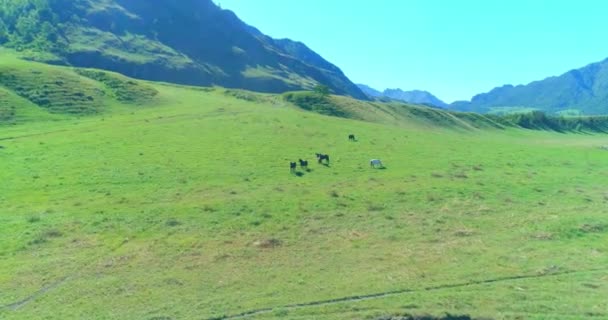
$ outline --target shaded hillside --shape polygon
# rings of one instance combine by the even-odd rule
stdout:
[[[334,93],[364,99],[365,95],[335,66],[322,58],[303,44],[286,39],[276,40],[266,36],[254,28],[241,21],[233,12],[221,9],[210,0],[185,0],[179,1],[161,0],[149,1],[127,0],[40,0],[34,1],[8,0],[0,2],[0,44],[21,50],[26,49],[34,51],[30,56],[35,59],[83,67],[91,67],[115,71],[137,78],[197,85],[216,85],[268,92],[279,92],[310,88],[319,83],[329,86]]]
[[[569,71],[562,75],[555,77],[551,77],[525,85],[512,86],[508,85],[496,88],[487,93],[476,95],[470,102],[464,101],[453,103],[450,108],[463,111],[488,112],[498,108],[532,108],[552,113],[574,110],[586,114],[608,114],[608,59],[601,62],[595,63],[579,69]]]

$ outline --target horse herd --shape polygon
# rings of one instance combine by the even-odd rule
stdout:
[[[295,172],[297,168],[298,163],[299,162],[300,167],[304,170],[308,170],[308,161],[306,160],[299,159],[298,162],[294,162],[290,162],[290,170],[291,172]],[[324,164],[329,165],[329,156],[330,155],[317,153],[316,155],[319,164]]]
[[[303,170],[308,170],[308,161],[300,159],[296,162],[290,162],[289,167],[290,165],[290,172],[295,173],[297,169],[298,162],[300,166]],[[328,154],[316,153],[316,157],[319,164],[323,164],[329,166],[330,158]],[[383,164],[382,164],[381,160],[377,159],[371,159],[370,162],[370,168],[384,168]],[[351,141],[357,141],[354,134],[349,134],[348,138],[350,142]]]

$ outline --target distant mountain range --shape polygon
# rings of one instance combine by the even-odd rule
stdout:
[[[489,92],[474,96],[471,101],[459,101],[450,105],[450,109],[483,113],[491,111],[497,111],[501,109],[517,108],[536,109],[551,113],[568,112],[591,114],[608,114],[608,59],[600,62],[591,64],[579,69],[569,71],[559,76],[551,77],[525,85],[507,85],[493,89]]]
[[[366,100],[362,91],[345,76],[341,70],[301,43],[286,39],[277,40],[269,37],[240,20],[233,12],[221,9],[210,0],[42,0],[33,1],[15,0],[0,1],[0,46],[10,47],[25,52],[33,52],[30,58],[52,63],[112,70],[137,78],[194,85],[215,85],[269,92],[309,89],[320,83],[328,86],[334,93]]]
[[[445,108],[449,105],[447,104],[432,94],[426,91],[416,90],[408,91],[404,91],[400,89],[387,89],[382,92],[363,84],[357,84],[358,87],[368,96],[372,98],[386,98],[410,103],[430,105],[438,107]]]

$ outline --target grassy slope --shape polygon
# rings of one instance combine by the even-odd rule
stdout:
[[[433,313],[453,312],[500,318],[607,318],[608,272],[608,219],[605,213],[608,152],[597,147],[604,145],[607,136],[509,130],[463,130],[458,119],[448,130],[432,125],[433,119],[415,115],[424,111],[384,106],[368,113],[380,123],[334,118],[301,111],[272,96],[239,94],[156,84],[155,105],[147,108],[124,105],[108,95],[104,114],[82,118],[63,114],[65,121],[39,121],[0,128],[0,216],[0,306],[24,303],[0,308],[1,319],[85,318],[98,319],[205,318],[260,308],[279,307],[259,318],[279,317],[329,319],[360,318],[392,312]],[[378,299],[291,310],[281,305],[411,288],[418,289],[520,275],[532,278],[402,294]],[[297,177],[288,173],[287,162],[301,157],[311,160],[316,151],[332,155],[331,167],[312,165],[312,171]],[[378,157],[388,166],[386,170],[369,170],[367,160]],[[410,120],[390,122],[399,111],[410,115]],[[354,132],[360,141],[350,144],[345,137]],[[450,115],[435,114],[440,120]]]
[[[121,105],[137,105],[152,104],[157,93],[155,89],[142,82],[138,82],[118,74],[87,69],[78,69],[64,68],[20,60],[10,51],[0,48],[0,126],[20,124],[43,121],[63,120],[96,114],[108,114],[121,109]]]
[[[104,94],[101,84],[77,75],[69,69],[63,69],[22,61],[9,56],[0,63],[0,86],[9,90],[52,113],[81,114],[90,114],[102,112],[103,107],[102,102]]]

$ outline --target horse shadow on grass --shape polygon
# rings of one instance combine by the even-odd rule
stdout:
[[[301,177],[305,176],[305,174],[314,172],[313,171],[313,170],[309,168],[305,168],[301,170],[303,171],[297,170],[298,171],[294,171],[291,173],[297,177]]]
[[[384,166],[380,167],[372,167],[372,169],[379,170],[387,170],[388,168]]]

